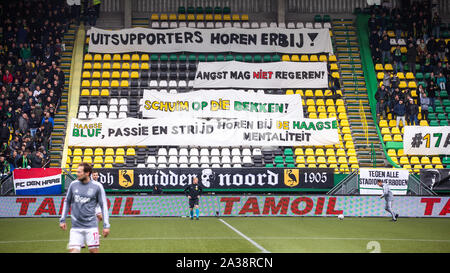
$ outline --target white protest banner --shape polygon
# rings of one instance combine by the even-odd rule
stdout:
[[[404,154],[413,155],[450,155],[450,126],[405,126],[403,138],[403,144]]]
[[[327,64],[324,62],[281,62],[259,63],[250,63],[233,61],[227,62],[202,62],[198,64],[195,78],[193,88],[289,88],[328,88],[328,83]]]
[[[406,169],[398,169],[394,168],[388,169],[364,168],[360,168],[360,176],[359,180],[360,194],[363,195],[381,195],[383,191],[382,188],[377,185],[377,181],[381,179],[384,183],[388,183],[393,194],[396,195],[406,195],[408,185],[409,171]]]
[[[166,29],[135,28],[116,30],[106,30],[93,27],[88,31],[89,39],[89,52],[98,53],[152,52],[248,52],[252,53],[257,52],[273,52],[299,54],[333,53],[329,29],[306,29],[263,28],[257,29],[231,28],[205,29],[186,28]]]
[[[250,93],[245,91],[230,89],[224,89],[222,90],[201,90],[185,93],[163,93],[156,90],[144,90],[143,103],[143,117],[156,118],[168,117],[213,118],[251,118],[256,119],[273,118],[296,119],[303,118],[303,109],[301,101],[301,97],[299,94],[285,95],[275,95]]]
[[[91,120],[85,120],[71,119],[70,129],[68,146],[83,146],[94,147],[98,146],[111,147],[148,145],[173,145],[220,146],[240,146],[244,145],[267,146],[316,146],[331,145],[339,143],[337,127],[337,122],[335,118],[323,119],[306,119],[284,120],[267,119],[263,120],[242,119],[226,120],[216,120],[159,118],[155,119],[137,119],[133,118],[117,119],[106,119],[98,118]]]

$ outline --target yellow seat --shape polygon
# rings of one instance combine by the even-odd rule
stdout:
[[[351,156],[350,158],[349,156],[348,163],[351,164],[358,164],[358,162],[357,157],[353,156]]]
[[[420,162],[422,164],[431,164],[430,158],[426,156],[422,156],[424,157],[421,157]]]
[[[111,87],[119,87],[119,81],[117,80],[112,80],[111,83]]]
[[[290,59],[289,55],[282,55],[282,61],[290,61]]]
[[[322,90],[321,89],[317,89],[316,91],[315,89],[315,96],[318,97],[323,97],[324,95]]]
[[[330,66],[330,70],[334,70],[332,71],[337,70],[338,70],[338,67],[336,63],[331,63]]]
[[[414,74],[411,72],[407,72],[406,75],[406,79],[410,80],[414,80],[415,78]]]
[[[89,156],[84,156],[83,158],[83,162],[91,164],[92,162],[92,158]]]
[[[88,80],[83,80],[81,86],[84,87],[90,87],[90,81]]]
[[[299,89],[297,89],[295,93],[296,94],[300,94],[298,95],[304,96],[303,90]],[[304,104],[304,100],[302,100],[303,106]]]
[[[122,78],[129,78],[130,76],[130,75],[128,71],[122,71],[121,75],[119,76]]]
[[[215,14],[214,17],[214,21],[222,21],[222,15],[220,14]]]
[[[73,165],[74,163],[78,164],[82,162],[81,156],[74,156],[72,161]]]
[[[113,57],[113,59],[111,60],[116,61],[121,61],[121,55],[119,54],[114,54]]]
[[[126,161],[124,161],[124,157],[122,156],[117,156],[115,159],[115,163],[120,164],[122,164]]]
[[[392,136],[390,135],[383,135],[383,140],[384,142],[393,141]]]
[[[318,62],[319,61],[317,55],[311,55],[310,57],[310,61],[313,62]]]
[[[311,164],[315,164],[316,162],[315,157],[313,156],[308,156],[306,160],[306,163]]]
[[[239,14],[233,14],[231,18],[232,18],[233,21],[240,21],[240,17]]]
[[[442,164],[440,157],[432,157],[431,163],[434,164],[440,164],[438,165]]]
[[[294,153],[296,156],[300,155],[304,155],[303,149],[301,148],[296,148]]]
[[[149,55],[147,54],[142,54],[141,56],[141,60],[142,62],[147,61],[149,61]]]
[[[347,164],[347,158],[345,157],[339,157],[338,159],[338,163],[341,164]]]
[[[195,19],[195,15],[193,14],[188,14],[187,19],[189,21],[194,21]]]
[[[318,158],[317,156],[316,162],[319,164],[326,164],[326,160],[324,156],[319,156]]]
[[[82,78],[90,78],[91,76],[90,72],[88,71],[84,71],[82,74]]]
[[[100,94],[99,89],[92,89],[91,94],[91,96],[99,96]]]
[[[398,135],[394,135],[393,141],[402,142],[403,141],[402,136],[397,134]]]
[[[92,64],[87,62],[83,64],[83,69],[88,70],[88,69],[92,69]]]
[[[81,96],[90,96],[90,91],[87,89],[82,89],[81,94]]]
[[[83,155],[82,149],[78,148],[76,148],[75,150],[74,148],[73,155],[75,156],[79,156]]]
[[[306,105],[309,106],[314,106],[315,105],[315,101],[312,99],[307,99],[306,101]]]
[[[337,161],[335,156],[329,156],[328,159],[328,163],[331,164],[337,164]]]
[[[136,154],[135,149],[130,147],[131,148],[127,148],[126,153],[127,156],[135,156]]]
[[[166,13],[162,13],[160,16],[160,20],[163,21],[168,21],[168,15]]]
[[[119,71],[113,71],[111,75],[111,78],[115,79],[120,78],[120,74]]]
[[[105,156],[109,156],[114,155],[114,150],[111,148],[107,148],[105,151]]]
[[[104,65],[103,66],[98,68],[99,69],[103,68],[104,72],[106,70],[110,70],[111,68],[111,63],[107,62],[102,64]],[[94,69],[96,69],[95,65],[97,64],[94,64]],[[120,65],[119,66],[120,68]]]
[[[241,19],[243,21],[248,21],[249,19],[248,14],[242,14]]]
[[[147,63],[142,63],[141,66],[141,70],[149,70],[149,64]]]
[[[68,157],[66,157],[66,164],[70,164],[71,163],[71,159],[68,155]]]
[[[98,155],[94,157],[94,163],[97,164],[102,164],[103,162],[103,157]]]
[[[106,156],[104,162],[105,163],[114,163],[114,161],[113,156]]]
[[[151,16],[151,19],[152,21],[159,20],[159,15],[155,13],[154,12]]]
[[[294,94],[294,90],[290,89],[289,89],[287,90],[286,91],[286,95],[290,95]]]
[[[409,81],[408,84],[408,88],[417,88],[417,85],[415,81]]]
[[[105,163],[104,168],[113,168],[113,165],[111,164],[106,164]]]
[[[213,19],[213,15],[211,14],[206,14],[205,19],[207,21],[212,21]]]
[[[97,62],[93,64],[93,69],[96,70],[102,69],[102,64]],[[106,63],[104,65],[108,64],[110,63]]]
[[[300,60],[298,55],[292,55],[291,57],[291,61],[299,62]]]
[[[305,159],[304,156],[297,156],[296,159],[296,164],[304,164],[305,163]]]
[[[139,54],[132,54],[131,59],[133,61],[139,61],[140,59]]]
[[[392,157],[396,157],[397,155],[396,154],[396,150],[394,149],[388,149],[388,156]]]
[[[116,151],[116,156],[121,156],[125,155],[125,151],[124,148],[117,148]]]
[[[404,156],[401,156],[400,159],[400,164],[405,165],[405,164],[409,164],[409,160],[408,157]]]
[[[117,62],[114,62],[112,66],[112,69],[116,70],[120,70],[121,68],[121,64]]]
[[[385,64],[385,70],[389,71],[393,71],[393,68],[391,64]]]
[[[329,55],[329,60],[327,61],[332,62],[337,62],[337,60],[336,55]]]
[[[93,59],[92,55],[88,53],[89,54],[85,54],[84,59],[84,61],[92,61]]]
[[[109,87],[110,85],[108,80],[102,80],[101,87]]]
[[[307,148],[305,151],[305,155],[309,156],[313,156],[314,154],[314,150],[311,148]]]
[[[322,62],[327,62],[327,56],[325,55],[320,55],[319,57],[319,61]]]
[[[137,71],[133,71],[132,73],[131,71],[131,78],[134,79],[139,78],[139,73]]]
[[[231,16],[232,15],[227,14],[223,15],[223,21],[231,21],[232,19],[231,20]]]
[[[103,96],[109,96],[109,90],[107,89],[102,89],[100,95]]]
[[[120,87],[129,87],[129,81],[127,80],[122,80],[120,83]]]
[[[301,56],[300,61],[303,62],[308,62],[309,60],[309,59],[308,55],[305,55],[305,54]]]
[[[377,74],[377,78],[378,80],[382,80],[384,77],[384,72],[378,72]]]
[[[103,149],[101,148],[96,148],[94,152],[94,155],[97,156],[103,156]]]
[[[102,165],[100,164],[94,164],[93,167],[93,169],[101,169],[102,167]]]
[[[169,14],[169,19],[168,17],[169,21],[176,21],[177,19],[177,15],[175,14]]]
[[[314,96],[313,90],[309,89],[305,91],[305,96],[310,97]]]

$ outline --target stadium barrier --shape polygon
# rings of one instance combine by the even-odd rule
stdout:
[[[305,168],[170,168],[164,169],[142,168],[132,168],[128,169],[99,169],[99,182],[102,183],[106,191],[134,191],[141,192],[152,191],[154,185],[158,185],[166,192],[182,192],[187,185],[192,183],[192,178],[199,177],[199,184],[203,186],[204,191],[217,192],[229,191],[240,192],[258,191],[263,192],[281,191],[292,192],[326,192],[334,186],[334,169],[330,168],[319,168],[315,169]]]
[[[385,211],[385,201],[376,196],[246,196],[233,195],[229,196],[218,196],[210,195],[200,197],[200,216],[300,216],[333,217],[340,214],[353,217],[390,217],[389,213]],[[109,215],[114,217],[147,216],[162,216],[183,217],[189,215],[188,200],[185,196],[176,195],[144,196],[117,195],[108,197]],[[0,217],[60,217],[64,200],[64,196],[42,196],[24,197],[0,197]],[[394,202],[394,209],[403,217],[450,217],[450,197],[415,197],[397,196]]]

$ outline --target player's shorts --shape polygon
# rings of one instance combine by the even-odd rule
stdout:
[[[199,198],[194,198],[196,199],[190,198],[189,201],[189,208],[194,208],[195,205],[197,205],[198,207],[199,203]]]
[[[393,206],[393,199],[386,199],[385,202],[385,210],[391,210]]]
[[[99,238],[100,238],[99,232],[97,227],[92,227],[94,228],[71,228],[70,231],[70,237],[68,247],[70,249],[76,249],[80,250],[82,246],[87,245],[89,249],[96,248],[100,247],[100,242]]]

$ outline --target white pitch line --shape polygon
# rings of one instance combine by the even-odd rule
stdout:
[[[232,226],[222,219],[219,219],[219,221],[220,221],[231,229],[239,235],[248,241],[256,247],[262,251],[262,253],[269,253],[271,252],[267,250],[260,245],[244,234]]]

